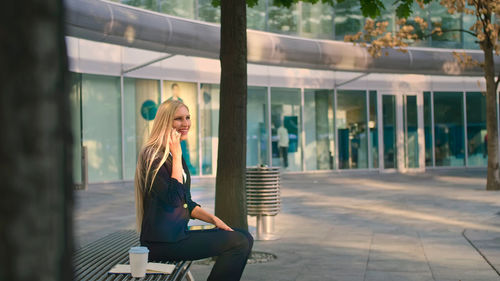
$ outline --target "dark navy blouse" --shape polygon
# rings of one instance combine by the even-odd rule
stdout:
[[[187,167],[186,162],[182,159],[183,168],[186,174],[186,179],[184,185],[177,180],[171,177],[172,169],[172,157],[170,154],[166,161],[159,170],[155,178],[150,192],[143,196],[143,205],[144,211],[141,229],[140,241],[153,242],[176,242],[187,237],[187,225],[190,218],[191,220],[191,213],[194,208],[201,205],[191,200],[190,185],[191,181],[189,171]]]

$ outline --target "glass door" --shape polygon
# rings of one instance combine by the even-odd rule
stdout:
[[[378,127],[382,130],[382,133],[379,132],[379,134],[383,139],[379,142],[383,144],[380,153],[379,158],[381,162],[379,165],[384,169],[397,169],[397,155],[398,150],[397,141],[397,134],[396,99],[396,95],[381,95],[381,102],[380,102],[382,109],[382,118],[379,118],[383,125]]]
[[[409,171],[423,170],[425,166],[425,146],[423,130],[423,96],[416,94],[402,94],[398,95],[388,94],[381,94],[378,96],[379,114],[381,114],[379,120],[379,141],[382,145],[379,151],[379,165],[381,170],[388,171],[398,171],[402,172]]]
[[[419,158],[418,135],[418,117],[417,96],[409,95],[405,95],[403,98],[403,120],[404,140],[403,138],[404,146],[404,168],[408,169],[415,168],[419,168]]]

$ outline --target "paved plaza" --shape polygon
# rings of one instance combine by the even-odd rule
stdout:
[[[289,281],[297,280],[388,281],[489,281],[500,280],[500,192],[485,191],[486,173],[484,169],[472,170],[434,170],[419,174],[340,173],[334,172],[302,174],[283,174],[282,179],[282,211],[276,218],[276,229],[280,239],[272,241],[255,241],[254,250],[274,253],[278,259],[268,263],[247,265],[242,280]],[[120,229],[130,229],[134,227],[135,218],[133,182],[92,185],[85,191],[76,191],[75,228],[76,242],[78,247]],[[214,208],[214,178],[203,178],[193,180],[192,193],[193,199],[212,212]],[[205,280],[212,266],[196,264],[191,269],[196,281]],[[249,217],[250,231],[255,230],[255,217]],[[202,224],[195,220],[190,224]]]

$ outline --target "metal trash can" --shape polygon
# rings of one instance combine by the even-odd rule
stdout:
[[[281,204],[280,191],[280,171],[279,167],[274,167],[260,166],[258,167],[247,167],[246,172],[246,190],[247,214],[251,216],[256,216],[257,223],[256,226],[256,240],[274,240],[279,238],[274,233],[274,222],[275,216],[279,213]]]

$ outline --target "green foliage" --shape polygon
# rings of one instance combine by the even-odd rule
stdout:
[[[399,2],[396,9],[396,16],[399,18],[408,18],[411,14],[412,11],[411,10],[413,4],[413,0],[400,0],[395,3],[397,3]]]
[[[375,18],[380,16],[382,10],[385,10],[385,7],[383,3],[379,0],[360,0],[362,14],[366,17]]]

